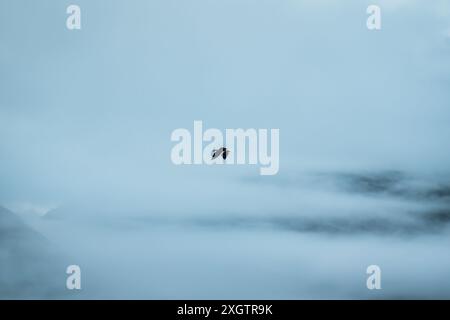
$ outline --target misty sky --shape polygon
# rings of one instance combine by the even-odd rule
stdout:
[[[208,189],[209,181],[197,185],[195,181],[257,174],[257,167],[222,168],[202,167],[174,167],[170,161],[170,133],[177,128],[192,128],[193,120],[203,120],[205,128],[281,128],[281,175],[313,165],[375,167],[445,170],[450,159],[447,146],[449,134],[450,9],[447,1],[382,1],[382,31],[370,32],[365,27],[367,2],[309,1],[135,1],[77,1],[82,10],[82,31],[69,31],[65,27],[67,1],[2,1],[0,13],[0,41],[1,84],[0,107],[2,164],[0,168],[1,202],[59,203],[73,199],[114,194],[116,198],[144,201],[151,192],[175,193],[180,184]]]
[[[97,253],[82,251],[104,234],[95,228],[111,217],[138,219],[165,216],[180,222],[195,216],[227,218],[221,222],[202,222],[230,226],[229,217],[240,217],[246,229],[248,216],[263,215],[262,224],[270,223],[275,215],[305,214],[309,217],[335,216],[337,232],[355,232],[339,218],[361,214],[374,214],[381,219],[392,219],[391,210],[418,211],[442,206],[428,196],[426,204],[412,199],[417,194],[429,194],[428,186],[447,182],[450,171],[450,2],[445,0],[309,1],[294,0],[152,1],[84,0],[68,1],[46,0],[35,1],[3,0],[0,4],[0,204],[26,217],[52,212],[70,218],[90,216],[89,227],[78,225],[88,239],[79,244],[64,236],[64,223],[53,225],[31,219],[28,223],[52,240],[70,244],[85,262]],[[205,128],[280,128],[280,169],[277,176],[259,177],[259,165],[223,166],[174,166],[170,160],[171,132],[179,127],[193,130],[193,120],[202,120]],[[400,171],[413,179],[396,179],[392,198],[384,199],[342,194],[314,174],[324,174],[333,181],[341,181],[335,172]],[[369,32],[366,26],[368,4],[379,4],[382,11],[382,30]],[[69,31],[66,27],[66,7],[73,3],[81,7],[81,30]],[[290,248],[292,241],[271,233],[254,235],[259,243],[271,242],[274,253],[281,247]],[[113,226],[102,239],[111,242],[111,252],[120,252],[122,231],[116,229],[116,222],[109,221]],[[277,228],[292,230],[300,222],[302,230],[323,230],[314,221],[276,222]],[[368,245],[385,261],[403,251],[401,242],[384,257],[372,238]],[[186,241],[198,246],[215,234],[214,227]],[[322,238],[316,242],[308,238],[311,245],[303,254],[320,251],[329,242]],[[421,234],[415,222],[404,227],[402,218],[400,232]],[[342,246],[349,255],[358,251],[346,239]],[[145,242],[145,236],[138,233],[124,243]],[[297,297],[297,291],[280,291],[274,296]],[[216,244],[226,246],[227,234],[221,231]],[[289,258],[283,257],[286,267],[296,269]],[[135,228],[139,220],[129,220],[130,228]],[[189,270],[199,267],[191,260]],[[424,244],[422,252],[433,252]]]

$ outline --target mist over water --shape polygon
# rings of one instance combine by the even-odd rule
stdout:
[[[65,30],[65,5],[55,1],[8,1],[0,5],[0,298],[124,299],[311,299],[450,298],[450,164],[449,142],[450,8],[445,2],[381,1],[383,30],[372,32],[365,28],[367,1],[303,1],[134,1],[132,5],[119,1],[81,1],[82,31]],[[202,120],[205,128],[280,128],[280,172],[274,176],[259,176],[259,165],[172,165],[170,133],[177,128],[193,129],[194,120]],[[72,263],[82,267],[82,291],[66,291],[66,267]],[[368,290],[366,268],[374,263],[382,269],[382,290]]]

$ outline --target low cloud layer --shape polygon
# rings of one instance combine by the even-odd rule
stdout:
[[[0,298],[9,298],[289,298],[450,298],[449,220],[450,210],[450,154],[447,149],[450,135],[450,75],[449,8],[446,1],[381,1],[382,30],[371,32],[366,27],[368,2],[354,1],[141,1],[77,1],[81,9],[82,31],[68,31],[65,25],[65,8],[57,1],[18,1],[0,1],[0,205],[10,210],[0,210]],[[201,120],[207,128],[280,128],[280,162],[277,176],[259,177],[258,166],[175,166],[170,160],[172,130],[191,126],[194,120]],[[78,264],[82,271],[82,291],[65,290],[65,271],[68,264]],[[383,291],[366,290],[366,266],[373,264],[381,266]]]

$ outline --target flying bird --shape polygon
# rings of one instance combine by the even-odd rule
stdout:
[[[216,159],[217,158],[218,158],[221,154],[223,159],[226,159],[230,151],[226,149],[228,148],[222,147],[218,149],[214,149],[212,152],[212,160]]]

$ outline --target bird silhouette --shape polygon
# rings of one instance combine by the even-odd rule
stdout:
[[[222,147],[218,149],[214,149],[212,152],[212,160],[216,159],[217,158],[218,158],[221,154],[223,159],[226,159],[230,151],[226,149],[228,148]]]

